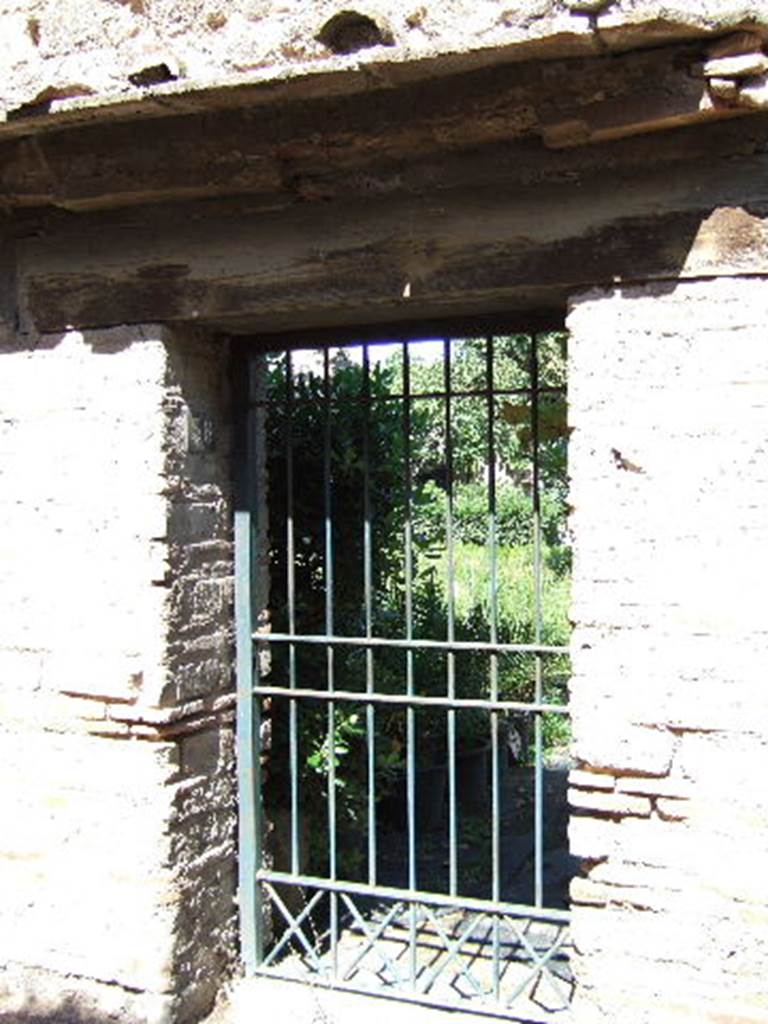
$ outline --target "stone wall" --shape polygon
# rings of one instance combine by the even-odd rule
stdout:
[[[156,88],[170,96],[227,82],[285,79],[298,75],[353,70],[366,63],[377,69],[359,80],[360,89],[387,82],[388,66],[423,60],[421,74],[430,74],[427,58],[448,57],[456,67],[485,62],[494,51],[503,51],[508,59],[585,56],[766,23],[764,4],[758,0],[666,0],[459,0],[411,0],[362,0],[352,3],[327,0],[105,0],[4,0],[0,5],[3,33],[0,43],[0,112],[40,114],[47,108],[87,107],[150,95]]]
[[[126,1022],[183,1021],[206,1011],[235,958],[234,791],[232,702],[230,434],[225,345],[153,327],[136,327],[53,338],[7,339],[0,351],[0,497],[3,527],[0,537],[0,764],[2,773],[0,854],[4,896],[0,910],[0,1020],[98,1021],[116,1018]]]
[[[571,847],[584,861],[584,876],[573,883],[579,1024],[702,1021],[736,1024],[768,1022],[768,881],[768,804],[764,776],[768,755],[768,692],[765,687],[766,627],[763,594],[768,573],[768,349],[765,338],[768,296],[761,280],[703,281],[592,292],[573,302],[570,387],[572,504],[575,539],[573,704],[578,768],[571,777]]]

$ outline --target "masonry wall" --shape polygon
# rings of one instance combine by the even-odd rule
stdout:
[[[764,594],[768,570],[768,349],[768,291],[761,280],[721,280],[617,289],[587,294],[573,302],[570,384],[572,504],[575,541],[573,703],[578,770],[572,774],[572,850],[584,859],[584,876],[572,884],[580,1024],[698,1021],[743,1024],[768,1021],[768,790],[764,784],[768,750],[768,691],[765,685],[767,633]]]
[[[532,19],[525,5],[475,4],[454,0],[441,4],[404,4],[396,0],[377,0],[351,4],[326,0],[313,0],[288,4],[271,0],[118,0],[35,0],[2,0],[0,11],[6,31],[0,49],[0,110],[46,100],[91,103],[100,95],[138,94],[148,86],[178,79],[188,88],[260,72],[263,77],[280,78],[291,68],[329,70],[350,65],[351,61],[317,38],[326,22],[343,11],[360,11],[382,29],[381,41],[363,35],[359,49],[382,61],[503,44],[525,42],[527,37],[561,36],[566,51],[593,52],[588,18],[571,14],[550,0],[536,0],[537,18]]]
[[[4,882],[0,913],[0,1021],[186,1021],[206,1011],[235,959],[234,793],[232,700],[230,442],[226,349],[218,342],[147,326],[33,339],[6,339],[0,350],[0,623],[0,858]]]
[[[4,32],[0,45],[0,125],[6,110],[14,114],[74,111],[121,99],[136,99],[157,87],[167,95],[228,81],[278,79],[294,74],[351,69],[363,62],[381,65],[375,77],[387,75],[387,66],[419,58],[449,55],[455,60],[462,55],[508,47],[516,58],[591,55],[659,41],[764,22],[765,9],[759,0],[719,0],[696,6],[685,0],[513,0],[508,2],[455,0],[404,3],[400,0],[294,0],[109,0],[0,0]],[[324,30],[339,14],[368,19],[369,30],[343,30],[344,18],[335,31]]]

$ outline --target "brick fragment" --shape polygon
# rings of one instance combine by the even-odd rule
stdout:
[[[573,787],[584,789],[594,789],[606,791],[611,791],[615,788],[616,782],[614,776],[608,774],[596,772],[592,772],[580,769],[572,769],[569,773],[569,785]]]
[[[712,59],[707,61],[704,65],[703,72],[705,77],[717,79],[740,78],[761,75],[768,71],[768,57],[759,50],[753,53]]]
[[[648,817],[651,812],[651,801],[647,797],[630,795],[623,793],[609,793],[597,791],[589,791],[571,788],[568,793],[568,798],[570,806],[577,809],[593,811],[598,813],[619,816],[631,816]]]

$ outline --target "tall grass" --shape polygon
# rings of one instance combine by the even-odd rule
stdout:
[[[535,635],[536,600],[533,544],[500,548],[497,555],[496,584],[498,622],[501,631],[517,638]],[[484,546],[457,542],[454,549],[453,568],[453,591],[457,620],[468,620],[476,616],[480,610],[489,623],[491,615],[491,569],[488,551]],[[570,576],[553,570],[548,559],[550,550],[545,544],[542,549],[542,642],[549,645],[567,645],[570,633],[568,614],[570,598]],[[449,595],[449,559],[446,551],[433,560],[445,601]]]
[[[533,544],[499,548],[496,569],[496,610],[499,641],[511,643],[531,643],[536,641],[536,597]],[[453,559],[453,596],[458,633],[477,639],[489,637],[492,611],[491,589],[492,573],[487,547],[457,542]],[[570,634],[569,610],[571,582],[569,570],[552,566],[563,566],[562,551],[542,545],[540,643],[550,646],[568,646]],[[499,658],[499,691],[503,698],[526,701],[534,699],[534,658],[524,655],[512,655]],[[570,665],[567,655],[549,655],[542,659],[543,698],[546,703],[566,703]],[[545,713],[542,718],[544,748],[549,752],[566,749],[570,741],[570,723],[566,716],[556,713]],[[443,552],[432,561],[443,600],[447,602],[449,593],[449,561],[447,552]],[[529,747],[522,759],[531,760],[534,751]]]

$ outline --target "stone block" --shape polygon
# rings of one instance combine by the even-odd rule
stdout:
[[[568,779],[570,787],[589,790],[612,791],[616,785],[616,780],[613,775],[597,772],[592,772],[579,769],[572,769],[569,773]]]
[[[620,777],[616,782],[616,789],[623,793],[681,799],[685,799],[693,795],[695,791],[695,784],[689,780],[676,776],[664,777],[666,778],[632,777]]]
[[[574,856],[590,860],[604,858],[613,853],[617,847],[619,825],[609,820],[586,817],[572,817],[569,823],[568,831],[570,852]]]
[[[191,505],[185,502],[174,504],[170,511],[169,526],[169,536],[174,543],[192,543],[211,539],[213,537],[227,537],[229,530],[225,506],[218,502],[199,503]]]
[[[675,736],[666,730],[631,725],[620,717],[606,712],[581,715],[578,703],[578,691],[574,688],[574,754],[580,761],[598,769],[609,771],[617,775],[626,774],[642,774],[650,776],[665,776],[669,772],[676,743]]]
[[[596,885],[601,883],[611,886],[638,887],[657,892],[684,892],[690,885],[690,875],[684,871],[662,867],[655,867],[617,858],[613,858],[590,867],[589,877]]]
[[[768,733],[750,733],[747,729],[753,719],[745,718],[743,732],[684,733],[681,737],[679,751],[676,758],[676,769],[686,780],[713,795],[739,800],[743,795],[751,802],[764,806],[768,801],[768,795],[762,790],[755,790],[753,785],[756,774],[765,763],[768,755]]]
[[[568,792],[568,802],[573,808],[616,817],[632,816],[645,817],[650,816],[652,808],[651,801],[645,796],[635,796],[624,793],[589,791],[574,788],[570,788]]]
[[[570,895],[571,903],[575,905],[584,905],[600,907],[604,906],[611,900],[613,892],[610,886],[602,885],[587,878],[575,877],[570,884]]]
[[[655,802],[656,809],[659,816],[662,820],[669,821],[683,821],[690,817],[691,805],[687,800],[670,798],[658,798]]]

